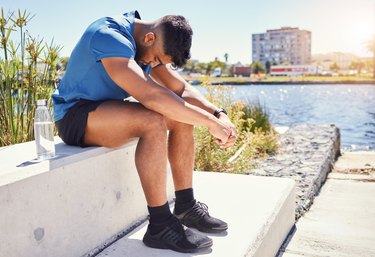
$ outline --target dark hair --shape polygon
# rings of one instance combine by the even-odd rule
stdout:
[[[162,29],[164,45],[164,53],[172,57],[173,66],[176,68],[180,68],[186,64],[187,60],[191,58],[190,51],[192,41],[192,37],[193,33],[191,28],[187,21],[183,16],[171,15],[167,15],[162,18],[159,23]]]

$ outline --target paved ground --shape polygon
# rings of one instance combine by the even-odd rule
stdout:
[[[330,256],[365,257],[375,256],[375,152],[367,152],[363,153],[344,153],[336,163],[334,171],[330,173],[326,182],[323,186],[319,195],[315,198],[314,203],[311,208],[304,216],[300,218],[296,225],[296,229],[289,242],[281,251],[279,256],[288,257],[294,257],[309,256],[313,257]]]

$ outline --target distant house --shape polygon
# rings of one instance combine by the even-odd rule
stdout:
[[[270,74],[274,76],[290,76],[309,75],[313,75],[322,74],[323,70],[322,67],[318,66],[310,65],[279,65],[275,66],[271,66]]]
[[[246,77],[250,76],[251,72],[251,67],[249,66],[244,66],[234,65],[232,68],[232,74],[235,76],[248,76]]]

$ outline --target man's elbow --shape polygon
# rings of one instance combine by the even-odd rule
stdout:
[[[184,100],[176,95],[171,91],[170,91],[166,89],[164,90],[156,90],[156,92],[150,92],[145,96],[141,99],[139,100],[146,108],[157,112],[163,114],[173,111],[175,104],[182,103],[184,102]]]
[[[160,90],[152,90],[146,94],[145,93],[141,99],[139,99],[139,102],[148,109],[158,112],[160,112],[161,109],[165,103],[165,92],[160,92]]]

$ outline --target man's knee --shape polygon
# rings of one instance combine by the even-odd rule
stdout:
[[[158,132],[166,133],[167,129],[168,130],[164,116],[158,113],[153,111],[149,111],[146,115],[147,115],[146,120],[146,124],[144,124],[144,129],[143,129],[145,133],[160,133]]]

